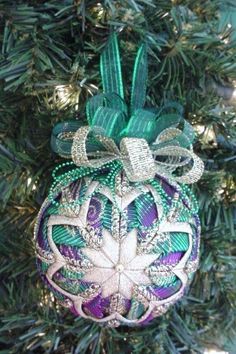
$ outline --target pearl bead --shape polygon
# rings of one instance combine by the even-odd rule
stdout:
[[[120,273],[122,273],[123,272],[125,268],[124,269],[124,265],[119,263],[120,264],[118,264],[115,266],[115,270]]]

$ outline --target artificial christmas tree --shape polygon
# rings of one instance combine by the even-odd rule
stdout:
[[[0,1],[1,19],[1,53],[0,74],[1,84],[0,97],[1,177],[0,181],[1,215],[0,259],[1,266],[0,329],[1,352],[9,353],[203,353],[205,348],[218,347],[234,354],[235,345],[235,237],[234,233],[235,219],[235,109],[232,102],[221,100],[229,98],[226,93],[234,88],[236,51],[234,40],[234,22],[225,23],[225,13],[234,3],[222,1],[92,1],[68,1]],[[49,150],[49,141],[52,128],[56,123],[77,118],[80,123],[85,124],[85,102],[100,89],[99,57],[107,42],[109,35],[115,30],[119,35],[126,87],[129,87],[134,55],[140,42],[147,41],[149,57],[149,77],[146,104],[150,107],[162,107],[173,101],[178,101],[184,109],[183,116],[193,127],[198,136],[194,148],[205,164],[205,173],[195,189],[199,202],[202,231],[202,240],[200,266],[188,292],[181,301],[165,314],[144,328],[120,327],[116,329],[105,328],[82,319],[76,319],[60,306],[54,295],[43,288],[35,270],[35,258],[32,237],[33,228],[38,210],[49,190],[51,182],[51,173],[56,163],[63,163],[63,158],[59,158]]]

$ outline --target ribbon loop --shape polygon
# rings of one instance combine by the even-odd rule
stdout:
[[[204,165],[201,159],[195,154],[190,150],[181,147],[173,146],[156,149],[153,153],[157,167],[156,172],[168,178],[171,178],[180,183],[190,184],[194,183],[199,180],[202,174],[204,169]],[[185,166],[186,167],[190,165],[191,161],[193,161],[192,166],[189,171],[184,173],[180,176],[174,176],[173,173],[177,168]],[[162,161],[158,161],[156,157],[163,157],[167,156],[167,158],[164,162]],[[177,159],[173,161],[170,157],[176,157]]]
[[[139,138],[122,138],[119,149],[113,139],[103,135],[97,134],[95,130],[88,126],[78,129],[74,135],[71,151],[72,159],[75,165],[93,168],[99,168],[108,163],[117,160],[121,162],[128,178],[132,182],[142,182],[154,178],[157,173],[164,176],[175,180],[175,181],[188,184],[196,182],[200,177],[204,168],[203,162],[190,150],[177,146],[170,145],[152,150],[145,139]],[[173,174],[176,169],[180,167],[185,167],[190,165],[191,161],[194,161],[189,171],[184,173],[180,176],[174,176]],[[94,150],[86,151],[91,139],[95,139],[97,144],[98,150]],[[164,161],[157,160],[164,157]],[[89,136],[91,132],[93,134],[92,138]]]
[[[86,144],[88,141],[88,136],[92,129],[92,128],[88,126],[84,126],[77,130],[74,137],[71,149],[71,154],[73,162],[78,166],[82,166],[94,168],[98,168],[102,166],[107,163],[117,159],[120,155],[119,150],[116,145],[114,141],[110,138],[100,135],[96,135],[96,139],[102,146],[106,148],[106,150],[101,150],[101,147],[99,150],[87,153]],[[91,159],[88,157],[91,156]]]
[[[119,160],[121,162],[129,180],[134,182],[143,181],[155,177],[155,165],[151,151],[145,139],[131,138],[122,138],[119,150],[113,139],[107,137],[99,134],[93,134],[97,141],[105,149],[91,152],[87,152],[86,144],[89,140],[89,135],[92,131],[91,127],[87,126],[81,128],[75,133],[71,150],[72,160],[76,165],[94,168],[99,168],[106,164],[115,160]]]
[[[105,93],[115,93],[124,99],[124,94],[121,67],[119,49],[118,44],[117,37],[114,32],[110,37],[106,47],[101,56],[100,67],[103,85],[103,89]]]
[[[135,62],[134,67],[132,82],[131,98],[130,109],[130,113],[132,114],[138,109],[142,108],[144,105],[146,98],[146,94],[147,78],[148,74],[147,59],[147,46],[145,42],[144,44],[142,44],[138,51]]]

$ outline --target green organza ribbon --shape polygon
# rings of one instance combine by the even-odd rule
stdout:
[[[89,125],[85,127],[78,121],[71,121],[57,124],[53,130],[51,144],[54,151],[66,158],[72,158],[76,165],[85,167],[98,168],[111,161],[118,160],[122,163],[128,177],[132,181],[144,181],[154,177],[158,173],[182,183],[192,183],[199,179],[203,171],[203,162],[192,152],[192,145],[194,138],[194,133],[192,127],[182,116],[182,107],[176,103],[171,103],[161,108],[152,110],[144,108],[146,96],[147,74],[147,47],[145,43],[139,48],[134,65],[130,104],[126,104],[124,100],[124,93],[121,69],[121,63],[118,45],[117,37],[114,33],[110,38],[106,47],[101,56],[100,67],[103,86],[103,92],[89,99],[86,106],[86,112]],[[188,170],[178,177],[173,174],[177,168],[188,165]]]

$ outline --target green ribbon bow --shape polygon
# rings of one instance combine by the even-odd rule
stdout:
[[[66,158],[71,158],[77,166],[98,168],[112,161],[120,161],[130,181],[144,181],[154,177],[156,173],[175,180],[181,183],[194,183],[199,179],[204,169],[203,162],[192,152],[192,143],[194,139],[194,133],[192,127],[182,116],[182,107],[176,103],[171,103],[159,109],[144,109],[146,95],[147,73],[147,47],[144,42],[139,49],[136,57],[133,74],[130,106],[128,107],[125,102],[119,50],[117,37],[114,33],[110,38],[106,47],[101,56],[100,66],[103,86],[103,92],[89,99],[86,106],[86,112],[89,125],[84,127],[79,121],[71,121],[57,124],[53,130],[51,144],[54,151]],[[173,174],[176,169],[188,165],[187,173],[185,169],[180,177]]]

